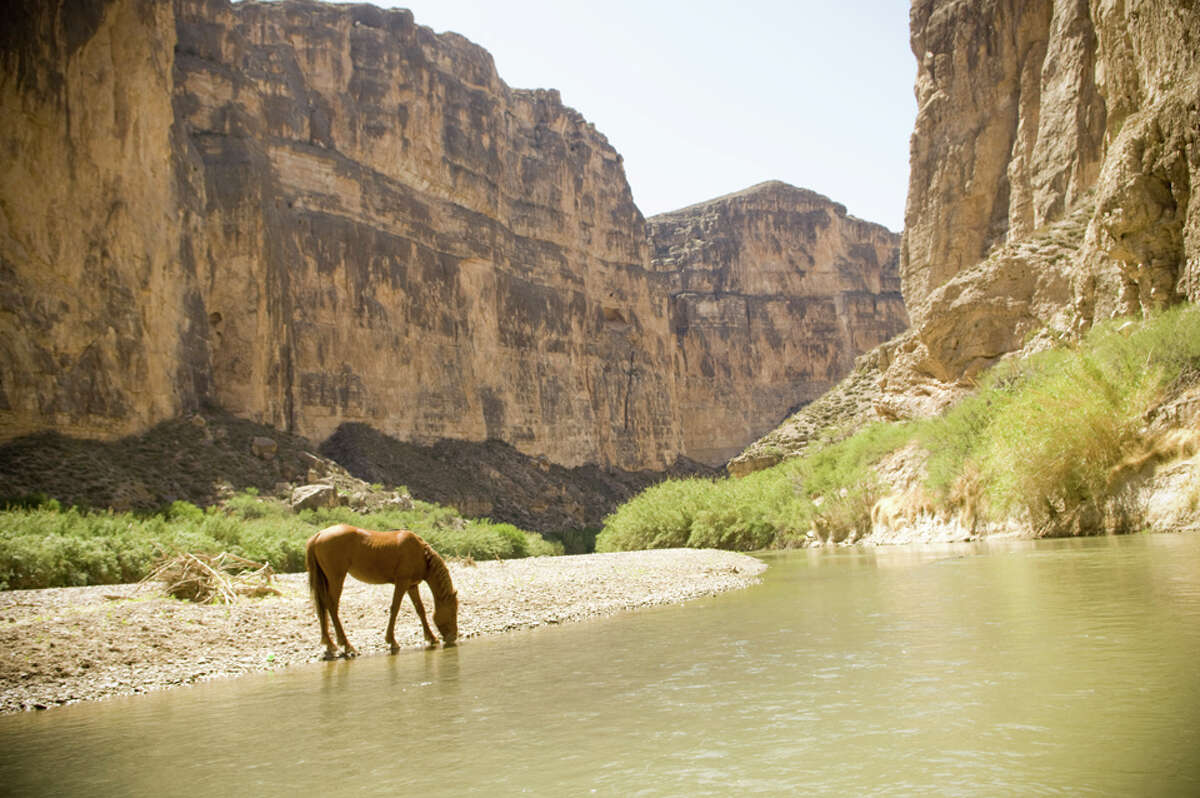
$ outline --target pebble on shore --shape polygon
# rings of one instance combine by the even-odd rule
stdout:
[[[271,670],[320,659],[319,630],[303,573],[275,577],[282,596],[243,600],[231,605],[202,605],[169,598],[154,584],[0,591],[0,624],[7,642],[0,657],[0,712],[7,713],[170,688],[195,682]],[[461,639],[550,624],[573,622],[644,606],[676,603],[754,584],[767,565],[751,556],[726,551],[674,549],[449,564],[460,601],[459,626]],[[350,578],[346,583],[340,614],[348,635],[364,656],[388,653],[383,637],[392,590],[391,585],[367,585]],[[413,608],[406,598],[397,621],[397,638],[402,648],[420,648],[425,644]],[[420,587],[428,611],[434,603],[426,585]]]

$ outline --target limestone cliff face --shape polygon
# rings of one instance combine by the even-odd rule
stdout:
[[[199,304],[188,265],[180,256],[187,225],[177,201],[178,164],[173,155],[172,67],[175,30],[171,6],[155,2],[58,3],[24,0],[7,4],[0,18],[0,150],[4,153],[0,170],[0,437],[7,438],[46,428],[84,436],[127,434],[193,406],[204,387],[204,348],[196,329]]]
[[[681,452],[671,375],[657,365],[670,358],[665,299],[650,288],[642,217],[632,201],[619,156],[599,132],[551,92],[513,91],[501,81],[487,52],[456,35],[438,36],[414,23],[409,12],[297,2],[257,4],[180,0],[176,103],[203,170],[206,228],[201,257],[211,288],[207,299],[217,402],[236,413],[324,439],[342,422],[360,422],[409,441],[500,439],[567,465],[599,462],[628,467],[664,467]]]
[[[840,375],[853,357],[904,323],[895,279],[895,237],[813,194],[776,184],[646,222],[633,203],[619,153],[554,91],[514,91],[500,79],[487,52],[454,34],[435,35],[404,11],[293,0],[266,3],[219,0],[24,0],[8,7],[0,35],[3,146],[8,154],[0,194],[0,441],[47,428],[82,437],[116,438],[209,404],[320,442],[346,424],[362,424],[406,444],[498,440],[556,465],[662,470],[682,455],[716,464]]]
[[[911,41],[919,65],[916,88],[919,110],[911,148],[911,176],[900,268],[914,333],[894,347],[890,381],[895,394],[911,394],[922,380],[946,384],[973,375],[1045,328],[1071,334],[1109,316],[1149,310],[1182,299],[1200,300],[1200,207],[1192,188],[1200,183],[1200,10],[1192,0],[1112,1],[915,0],[911,12]]]
[[[670,294],[671,323],[677,349],[676,367],[685,452],[703,462],[725,462],[799,405],[819,397],[851,369],[854,357],[901,332],[907,325],[897,270],[898,236],[881,226],[848,216],[844,207],[814,192],[775,182],[653,218],[648,222],[653,248],[653,267],[666,279]]]

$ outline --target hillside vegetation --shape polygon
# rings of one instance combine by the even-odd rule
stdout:
[[[1142,521],[1121,495],[1131,480],[1142,478],[1159,462],[1195,453],[1200,438],[1196,416],[1181,417],[1167,408],[1200,385],[1200,308],[1183,304],[1145,321],[1115,320],[1096,326],[1080,341],[1000,364],[984,375],[975,392],[936,419],[868,425],[846,440],[813,442],[803,454],[741,478],[671,480],[648,489],[610,515],[597,541],[597,551],[679,546],[756,549],[858,539],[871,534],[884,511],[918,512],[980,533],[1001,526],[1041,537],[1138,531]],[[902,479],[891,466],[902,461],[919,463],[917,478]],[[1191,510],[1200,502],[1200,476],[1194,468],[1189,476]]]

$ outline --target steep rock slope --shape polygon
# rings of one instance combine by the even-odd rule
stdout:
[[[47,4],[28,0],[6,4],[0,15],[0,149],[4,153],[0,177],[0,440],[48,428],[70,435],[127,435],[191,406],[205,389],[206,351],[197,326],[204,319],[188,263],[180,254],[189,224],[178,204],[175,122],[171,101],[175,24],[170,4],[147,2]]]
[[[693,459],[723,463],[799,405],[819,397],[851,369],[855,356],[898,334],[908,326],[897,271],[898,236],[881,226],[848,216],[844,207],[818,194],[776,181],[648,220],[655,269],[669,281],[671,322],[678,353],[676,365],[684,448]]]
[[[1200,10],[1192,0],[1149,0],[1137,3],[1066,0],[958,2],[954,0],[916,0],[910,13],[912,45],[919,64],[916,87],[919,109],[911,147],[911,174],[900,270],[914,333],[898,344],[888,381],[894,394],[933,393],[981,370],[1047,328],[1059,334],[1074,334],[1100,318],[1152,310],[1182,299],[1200,300],[1200,207],[1192,188],[1200,182]],[[1020,246],[1052,238],[1070,247]],[[941,401],[913,404],[911,412],[927,412]]]

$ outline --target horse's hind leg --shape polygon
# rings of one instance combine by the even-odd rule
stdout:
[[[334,659],[336,656],[336,648],[329,634],[329,616],[325,606],[318,606],[317,610],[319,618],[321,630],[321,642],[325,649],[325,659]]]
[[[409,589],[408,594],[412,600],[424,631],[425,638],[430,645],[438,645],[438,639],[429,626],[424,608],[420,596],[418,586],[415,585]]]
[[[339,644],[343,647],[344,653],[347,657],[357,656],[358,652],[349,642],[339,618],[339,610],[340,600],[345,578],[345,573],[338,575],[330,575],[329,582],[329,611]]]

